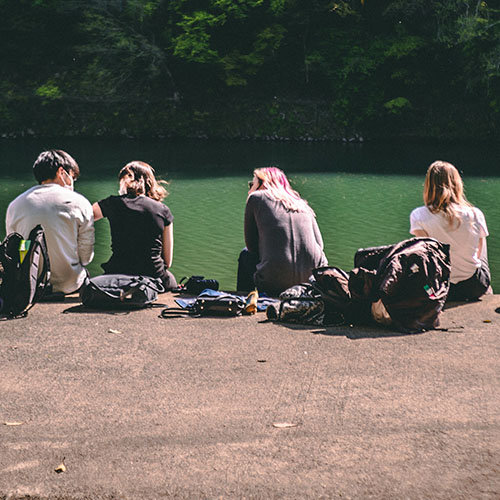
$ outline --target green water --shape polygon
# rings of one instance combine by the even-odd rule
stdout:
[[[354,253],[358,248],[393,243],[409,237],[409,214],[413,208],[422,204],[422,188],[426,167],[433,160],[439,158],[450,160],[463,170],[467,195],[485,214],[489,229],[488,247],[494,287],[500,289],[500,208],[497,201],[500,197],[500,171],[498,163],[498,148],[460,145],[399,145],[373,145],[289,144],[181,142],[177,143],[121,141],[65,140],[46,143],[39,141],[0,141],[0,217],[4,218],[8,202],[32,185],[31,166],[39,151],[51,147],[60,147],[75,155],[83,174],[74,187],[92,202],[118,192],[116,174],[125,163],[133,159],[142,159],[151,163],[160,177],[170,181],[168,197],[165,201],[174,214],[174,262],[172,270],[178,279],[197,273],[219,280],[223,288],[231,289],[235,287],[238,254],[243,246],[243,216],[248,182],[253,168],[276,163],[287,172],[294,186],[315,210],[330,264],[348,270],[352,268]],[[96,222],[96,240],[95,257],[89,269],[92,275],[100,274],[100,264],[108,259],[110,254],[109,226],[106,219]],[[2,223],[0,235],[5,236],[5,229]]]

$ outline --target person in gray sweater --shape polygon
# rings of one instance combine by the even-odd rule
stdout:
[[[244,229],[246,247],[241,253],[239,259],[237,289],[241,291],[249,291],[255,288],[274,297],[291,286],[307,281],[314,268],[329,265],[323,250],[323,240],[313,211],[306,201],[300,197],[299,193],[292,189],[284,172],[275,167],[255,169],[253,179],[250,183],[245,212]]]

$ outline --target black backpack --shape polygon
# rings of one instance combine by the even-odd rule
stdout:
[[[37,225],[30,233],[26,240],[18,233],[12,233],[6,236],[0,246],[0,315],[9,318],[24,317],[32,306],[41,299],[47,288],[50,277],[50,265],[44,232],[41,225]]]
[[[325,317],[332,312],[340,313],[346,322],[354,324],[370,324],[373,318],[371,304],[381,300],[394,326],[400,331],[409,333],[438,328],[439,318],[448,294],[450,269],[449,246],[430,238],[413,238],[392,245],[360,249],[356,252],[354,262],[355,267],[348,273],[332,266],[313,269],[312,288],[318,293],[325,304]]]
[[[448,296],[450,269],[449,246],[429,237],[408,239],[393,245],[360,249],[356,252],[354,261],[355,267],[349,274],[349,288],[352,300],[361,303],[372,303],[381,300],[394,325],[402,332],[412,333],[437,328],[439,324],[439,317]]]

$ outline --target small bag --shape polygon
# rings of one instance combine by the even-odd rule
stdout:
[[[245,301],[241,299],[241,297],[229,294],[222,294],[218,296],[215,296],[207,294],[200,294],[194,303],[192,307],[193,314],[203,316],[211,315],[222,316],[237,316],[241,315],[245,307]]]
[[[207,290],[194,299],[174,299],[179,307],[175,308],[167,307],[161,311],[160,317],[165,319],[169,317],[194,316],[227,316],[232,317],[241,315],[245,307],[245,301],[242,297],[223,292]]]
[[[50,266],[44,231],[41,225],[37,225],[30,233],[26,240],[18,233],[12,233],[7,236],[0,245],[0,314],[8,318],[24,317],[32,306],[41,300],[44,294],[49,287],[50,271]]]
[[[205,279],[204,276],[193,275],[184,283],[183,283],[188,277],[183,277],[180,281],[178,287],[173,291],[182,293],[186,293],[192,295],[198,295],[205,290],[209,289],[217,291],[219,288],[219,284],[217,280],[211,279]]]
[[[267,319],[280,322],[304,324],[319,326],[324,324],[324,312],[325,308],[323,300],[320,298],[311,285],[307,283],[292,286],[281,293],[279,297],[280,301],[267,307],[266,312]]]
[[[121,309],[138,309],[150,306],[153,302],[157,300],[158,293],[165,292],[161,279],[144,276],[136,276],[116,274],[109,274],[87,279],[80,291],[80,299],[84,306],[94,309],[104,309],[108,310]]]

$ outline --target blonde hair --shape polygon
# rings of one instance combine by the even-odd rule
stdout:
[[[302,199],[297,191],[293,190],[286,176],[283,171],[276,167],[259,168],[254,170],[254,175],[259,181],[268,196],[276,201],[281,202],[285,209],[294,212],[309,212],[315,217],[313,209],[309,206],[306,200]]]
[[[157,201],[161,201],[169,194],[163,185],[169,185],[166,181],[156,179],[154,169],[147,163],[140,161],[132,161],[126,165],[120,170],[119,175],[120,184],[124,186],[128,194],[136,195],[144,195]]]
[[[457,209],[458,206],[472,207],[472,206],[465,197],[464,192],[462,179],[457,169],[450,163],[439,160],[432,163],[428,168],[425,180],[423,197],[425,205],[433,213],[442,212],[450,225],[460,225],[460,218]]]

